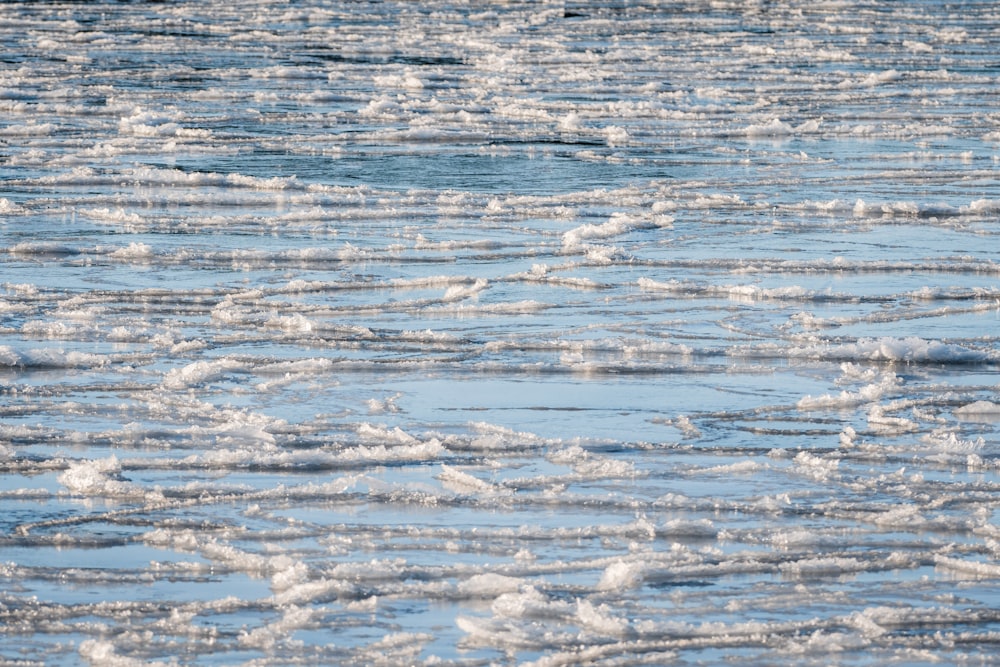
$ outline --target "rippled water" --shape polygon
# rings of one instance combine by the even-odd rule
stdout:
[[[0,661],[21,664],[556,664],[993,663],[1000,629],[1000,378],[1000,113],[996,112],[1000,12],[993,3],[863,2],[328,3],[327,2],[3,3],[0,11]]]

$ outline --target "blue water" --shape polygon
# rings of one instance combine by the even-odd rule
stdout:
[[[999,592],[1000,264],[1000,123],[994,110],[1000,14],[992,3],[495,3],[259,3],[5,3],[0,10],[0,661],[40,664],[616,664],[977,664],[993,662]]]

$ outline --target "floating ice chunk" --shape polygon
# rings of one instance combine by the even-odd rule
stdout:
[[[882,204],[881,209],[883,215],[895,215],[900,214],[906,216],[915,217],[919,215],[921,210],[919,205],[915,202],[903,201],[887,203]]]
[[[843,391],[837,395],[826,395],[815,397],[808,395],[799,400],[796,405],[799,410],[806,411],[825,409],[845,409],[877,401],[885,394],[897,388],[902,381],[894,374],[890,373],[885,375],[877,382],[866,385],[855,392]]]
[[[561,118],[559,122],[559,126],[560,130],[571,132],[579,131],[581,128],[581,120],[579,114],[573,111],[571,111]]]
[[[54,242],[38,241],[40,242],[22,242],[10,247],[7,251],[15,255],[40,256],[68,256],[81,254],[81,249],[65,244]]]
[[[870,430],[883,435],[896,435],[904,433],[918,431],[920,428],[919,424],[909,419],[901,417],[894,417],[886,415],[883,407],[879,405],[874,405],[869,409],[867,421]]]
[[[813,531],[803,528],[794,528],[785,530],[776,530],[770,537],[770,542],[776,546],[783,548],[789,548],[815,545],[821,541],[821,537]]]
[[[747,460],[736,462],[729,464],[714,466],[691,471],[699,474],[732,475],[743,474],[743,475],[756,473],[768,467],[758,461]]]
[[[372,251],[356,246],[346,241],[337,253],[337,258],[345,261],[356,260],[362,260],[368,258],[372,255]]]
[[[427,308],[425,313],[439,314],[443,313],[460,316],[472,316],[478,314],[526,314],[545,310],[553,307],[552,304],[531,300],[523,300],[512,302],[503,302],[480,305],[470,304],[451,304],[440,307]],[[491,341],[487,346],[495,344]]]
[[[939,29],[931,30],[931,34],[937,40],[942,43],[949,44],[965,44],[969,39],[968,32],[965,27],[949,25]]]
[[[0,136],[19,137],[36,137],[49,136],[58,129],[56,125],[52,123],[37,123],[34,122],[26,124],[16,124],[8,125],[0,129]]]
[[[634,588],[642,583],[644,575],[648,568],[645,563],[632,560],[620,560],[612,563],[606,567],[597,585],[597,590],[604,591],[617,591]]]
[[[234,186],[257,190],[281,190],[297,188],[299,184],[296,176],[263,178],[241,174],[229,174],[225,176],[225,183]]]
[[[132,328],[124,326],[118,326],[111,329],[108,333],[108,340],[119,342],[140,342],[146,340],[147,329],[142,328]]]
[[[624,534],[640,539],[644,539],[651,540],[656,538],[657,532],[656,526],[644,514],[639,516],[633,521],[623,526]]]
[[[265,323],[267,327],[294,333],[309,333],[313,331],[315,327],[314,322],[304,316],[300,313],[296,313],[292,315],[272,317]]]
[[[288,425],[285,420],[246,410],[221,411],[217,416],[218,424],[207,430],[215,433],[221,445],[238,444],[242,446],[252,446],[259,451],[273,447],[276,441],[274,435],[267,429],[280,429]]]
[[[680,415],[676,419],[664,421],[665,424],[671,425],[679,430],[684,438],[698,438],[702,436],[701,430],[685,415]]]
[[[644,277],[638,279],[637,284],[640,288],[647,290],[663,291],[667,292],[682,293],[686,292],[690,284],[674,279],[665,282],[661,281],[657,281]]]
[[[367,645],[359,655],[363,660],[356,661],[363,664],[380,665],[404,664],[411,665],[420,664],[419,655],[424,649],[426,644],[437,638],[429,633],[395,632],[386,635],[380,639]],[[432,665],[436,664],[435,659],[428,659],[424,664]]]
[[[256,312],[249,308],[237,304],[231,296],[227,296],[212,308],[211,313],[212,320],[224,324],[241,324],[258,321],[262,318],[262,313]],[[245,299],[251,299],[253,295],[246,295]]]
[[[411,445],[420,442],[417,438],[407,433],[400,428],[396,427],[389,429],[383,426],[378,426],[363,422],[356,427],[356,431],[359,437],[366,441],[376,441],[391,444]]]
[[[584,240],[597,239],[606,239],[621,235],[633,230],[649,226],[649,222],[620,212],[613,214],[607,222],[599,224],[584,224],[568,231],[563,234],[562,241],[564,249],[572,250],[581,248]]]
[[[862,78],[846,80],[839,83],[837,87],[843,89],[847,89],[859,87],[866,88],[872,88],[880,86],[884,84],[898,80],[901,76],[899,70],[891,69],[880,72],[873,72]]]
[[[191,387],[220,379],[233,370],[246,368],[244,364],[234,359],[223,358],[218,360],[208,361],[197,361],[180,368],[170,370],[165,375],[162,383],[165,388],[177,390]]]
[[[142,137],[171,136],[175,135],[180,126],[176,123],[184,117],[183,113],[178,111],[169,114],[161,112],[146,111],[137,107],[132,110],[132,114],[119,120],[118,128],[121,135]]]
[[[793,129],[796,134],[805,134],[818,132],[823,122],[823,118],[818,118],[805,121]],[[800,156],[804,159],[809,158],[804,152],[800,152]]]
[[[276,592],[281,592],[286,590],[307,580],[309,572],[309,568],[307,564],[301,561],[294,561],[286,557],[287,566],[283,569],[279,569],[272,575],[271,582],[271,589]]]
[[[634,343],[630,340],[621,342],[621,349],[624,358],[629,359],[637,357],[643,357],[667,355],[674,356],[689,356],[694,353],[694,349],[687,345],[667,342],[638,341]],[[677,418],[676,427],[685,432],[689,427],[697,429],[686,417],[682,416]],[[607,347],[614,347],[615,343],[611,342],[609,338]],[[602,343],[605,341],[594,341]]]
[[[570,465],[579,458],[587,455],[586,451],[578,445],[573,445],[552,452],[547,456],[548,460],[553,463],[565,465]]]
[[[22,333],[38,338],[61,339],[67,339],[76,338],[82,335],[85,330],[80,326],[63,322],[53,322],[41,320],[33,320],[24,323],[21,328]]]
[[[994,214],[1000,212],[1000,200],[990,199],[984,199],[973,200],[968,206],[960,208],[964,212],[979,214]]]
[[[527,585],[520,585],[517,590],[500,594],[492,603],[491,610],[495,616],[510,618],[536,618],[540,616],[551,615],[548,611],[559,604],[551,601],[533,586]]]
[[[985,562],[964,560],[940,554],[935,554],[934,559],[935,565],[940,568],[964,574],[970,575],[975,578],[994,579],[1000,578],[1000,565]]]
[[[904,506],[894,507],[875,517],[874,522],[877,525],[882,527],[911,528],[916,528],[926,523],[926,521],[920,513],[918,508],[913,505],[902,505]]]
[[[607,605],[595,606],[591,601],[583,599],[577,601],[577,611],[576,616],[580,626],[590,631],[603,635],[620,636],[625,634],[631,629],[627,620],[615,617],[610,614]]]
[[[484,279],[480,278],[475,280],[472,284],[459,284],[448,287],[442,299],[447,302],[457,301],[469,298],[477,297],[488,285],[488,281]]]
[[[863,636],[873,638],[884,635],[888,630],[878,623],[877,619],[881,617],[879,608],[870,608],[862,611],[851,614],[848,620],[851,625],[861,631]]]
[[[804,639],[796,638],[788,639],[782,648],[785,652],[810,656],[823,655],[828,656],[832,654],[850,650],[861,650],[868,647],[870,643],[866,638],[857,636],[856,634],[840,632],[831,632],[823,630],[816,630]]]
[[[102,355],[72,351],[68,352],[54,349],[36,349],[20,352],[9,346],[0,346],[0,366],[36,368],[84,368],[105,366],[110,359]]]
[[[404,395],[398,392],[395,395],[381,399],[372,398],[366,401],[370,414],[397,413],[401,409],[396,405],[396,401]]]
[[[424,87],[424,83],[412,70],[408,69],[401,74],[376,75],[373,80],[379,88],[401,88],[413,91],[421,91]]]
[[[115,455],[105,459],[90,460],[75,462],[59,475],[58,480],[63,485],[72,493],[87,496],[118,497],[142,497],[146,495],[146,491],[142,487],[120,479],[121,466]]]
[[[810,477],[817,481],[825,481],[833,477],[837,476],[837,471],[840,462],[839,459],[832,459],[824,458],[814,455],[809,452],[803,451],[796,455],[793,460],[797,471]]]
[[[746,204],[739,194],[711,193],[713,194],[701,195],[697,196],[691,204],[692,208],[698,208],[713,209],[731,207],[741,207]]]
[[[756,507],[764,511],[775,513],[779,513],[783,511],[792,504],[791,497],[786,493],[782,493],[772,496],[764,496],[758,499],[755,503]]]
[[[348,598],[356,594],[354,585],[350,582],[340,578],[325,578],[317,580],[303,582],[294,584],[285,590],[276,593],[273,597],[274,602],[280,606],[302,604],[317,600],[321,600],[342,595]]]
[[[316,612],[312,608],[292,605],[284,609],[282,618],[266,626],[255,628],[249,631],[243,631],[238,638],[241,646],[266,650],[271,649],[281,641],[289,642],[291,633],[298,629],[308,626]]]
[[[974,350],[958,345],[910,338],[902,340],[901,344],[905,347],[910,346],[903,353],[902,358],[906,360],[910,359],[946,363],[971,363],[995,360],[998,355],[986,351]]]
[[[23,211],[23,208],[5,198],[0,198],[0,214],[7,215],[12,215]]]
[[[588,261],[596,264],[607,265],[613,264],[616,258],[625,257],[625,254],[622,249],[611,246],[590,245],[592,246],[585,246],[586,251],[585,256]]]
[[[607,144],[612,147],[622,146],[628,143],[630,136],[627,130],[619,126],[606,126],[603,131]]]
[[[1000,421],[1000,405],[991,401],[981,400],[956,408],[953,412],[956,418],[965,421],[992,423]]]
[[[283,258],[322,262],[338,258],[338,251],[332,248],[320,247],[310,247],[285,250],[277,253],[278,256]],[[289,287],[298,286],[300,291],[318,291],[328,284],[323,281],[307,281],[300,279],[289,281]],[[326,214],[320,211],[317,215],[321,218]],[[297,291],[292,288],[287,291]],[[286,219],[287,215],[281,218]]]
[[[121,248],[110,253],[109,257],[120,260],[148,260],[154,256],[154,251],[150,245],[143,243],[131,242],[127,247]]]
[[[393,288],[402,289],[448,288],[455,286],[466,286],[471,283],[474,284],[480,280],[466,276],[442,275],[434,275],[432,276],[424,276],[416,278],[401,278],[390,280],[389,283]]]
[[[449,490],[462,494],[485,494],[490,495],[500,493],[511,494],[511,490],[502,488],[466,473],[446,464],[442,464],[441,471],[436,477]]]
[[[763,288],[757,285],[743,284],[706,285],[689,281],[679,281],[674,279],[664,282],[657,281],[647,278],[640,278],[637,283],[643,290],[668,292],[687,297],[721,297],[743,302],[750,302],[767,299],[786,300],[797,300],[809,297],[815,294],[799,286],[789,286],[777,288]],[[799,314],[792,317],[796,322],[808,324],[815,320],[811,314]]]
[[[548,459],[553,463],[571,466],[575,473],[583,477],[592,479],[617,478],[627,478],[635,475],[634,462],[618,460],[594,454],[585,450],[578,445],[573,445],[549,454]]]
[[[861,559],[846,557],[812,557],[780,563],[778,568],[783,574],[799,577],[822,577],[852,573],[863,572],[871,568],[871,563]]]
[[[194,532],[191,538],[197,545],[197,549],[205,558],[228,567],[248,574],[256,578],[261,578],[270,576],[277,572],[287,571],[294,562],[288,555],[266,556],[250,552],[212,538],[205,539],[199,534]],[[193,531],[182,531],[185,533]]]
[[[158,662],[152,662],[146,659],[139,659],[117,654],[116,648],[112,642],[104,640],[87,639],[81,642],[78,650],[81,657],[95,667],[167,667],[168,663]]]
[[[914,40],[903,40],[902,44],[904,48],[912,53],[930,53],[934,52],[934,47],[927,43]]]
[[[465,597],[480,598],[494,598],[502,594],[516,592],[525,581],[521,579],[495,573],[481,573],[473,576],[457,585],[458,592]]]
[[[663,525],[655,530],[655,535],[677,538],[683,537],[690,538],[713,539],[718,537],[719,531],[711,521],[707,519],[688,520],[684,519],[674,519],[664,523]]]
[[[793,134],[794,130],[792,126],[776,117],[767,122],[748,126],[744,131],[747,136],[752,137],[770,137],[787,136]]]
[[[366,106],[358,110],[358,115],[362,117],[377,117],[390,115],[398,111],[400,108],[398,103],[388,96],[381,95],[371,100],[370,100]]]
[[[835,198],[831,200],[805,200],[798,204],[785,205],[782,207],[792,210],[816,211],[831,214],[840,212],[849,211],[851,205],[843,200]]]
[[[928,434],[922,438],[922,442],[943,453],[950,454],[967,454],[976,452],[983,448],[985,441],[983,437],[974,440],[966,440],[958,438],[954,432],[936,432]]]
[[[855,343],[827,346],[813,346],[787,349],[787,354],[793,358],[812,358],[849,360],[855,362],[862,360],[875,361],[924,362],[949,363],[959,364],[984,362],[1000,358],[1000,354],[994,352],[975,350],[961,345],[945,343],[914,337],[900,338],[882,337],[880,338],[861,338]]]
[[[850,362],[845,362],[840,365],[842,375],[837,384],[849,382],[864,381],[870,383],[874,381],[879,373],[879,368],[872,366],[867,366]]]
[[[515,449],[534,449],[543,445],[545,441],[534,433],[523,431],[519,431],[506,427],[486,422],[471,422],[468,426],[475,433],[479,434],[466,443],[461,447],[474,451],[488,451],[500,449],[511,451]]]
[[[114,225],[120,225],[127,231],[133,232],[141,230],[145,230],[148,226],[146,221],[140,214],[133,212],[129,212],[120,207],[115,209],[103,208],[97,208],[84,211],[82,212],[95,221],[101,223],[110,223]],[[126,258],[127,251],[120,254],[115,253],[111,253],[111,256],[117,259]],[[132,243],[131,246],[137,246],[141,247],[143,244]]]
[[[411,444],[360,446],[345,450],[338,458],[345,461],[417,461],[434,460],[447,453],[447,449],[436,437],[425,442],[415,441]]]

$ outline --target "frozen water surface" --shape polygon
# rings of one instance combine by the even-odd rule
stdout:
[[[0,662],[15,664],[774,664],[994,664],[1000,627],[1000,283],[1000,115],[996,112],[1000,11],[990,2],[667,2],[343,3],[258,1],[246,3],[3,3],[0,17]]]

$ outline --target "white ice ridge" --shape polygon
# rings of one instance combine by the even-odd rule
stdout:
[[[481,479],[447,464],[442,464],[440,473],[436,476],[445,488],[460,494],[483,495],[511,495],[513,491]]]
[[[596,224],[584,224],[565,232],[562,236],[563,250],[570,252],[586,249],[585,241],[610,239],[636,230],[656,228],[670,228],[674,219],[666,215],[638,216],[621,212],[615,212],[607,222]]]
[[[50,186],[68,184],[95,185],[114,185],[123,177],[131,182],[151,186],[184,186],[188,187],[201,186],[228,187],[267,191],[303,190],[305,186],[294,176],[265,178],[236,173],[228,174],[205,172],[192,172],[175,169],[148,167],[136,167],[125,169],[118,173],[105,171],[86,166],[78,166],[69,171],[26,181]]]
[[[11,346],[3,345],[0,349],[0,367],[55,368],[90,368],[103,366],[110,363],[114,360],[113,356],[75,351],[67,351],[59,349],[44,349],[18,350]]]
[[[699,297],[720,297],[741,300],[769,299],[778,300],[833,300],[846,298],[825,291],[821,292],[805,289],[799,286],[789,286],[774,288],[765,288],[755,285],[746,284],[732,285],[709,285],[686,281],[671,280],[666,282],[652,280],[644,277],[637,281],[638,286],[647,291],[670,293],[684,298]]]
[[[885,373],[878,381],[867,384],[856,391],[849,391],[845,390],[835,395],[828,394],[816,397],[807,395],[798,401],[797,405],[798,409],[806,411],[813,410],[850,408],[877,402],[885,395],[897,390],[902,384],[902,380],[895,373]]]
[[[953,414],[958,417],[971,420],[984,419],[1000,420],[1000,404],[991,401],[983,400],[973,402],[963,405],[953,410]]]
[[[88,639],[80,643],[78,655],[92,665],[106,667],[168,667],[171,663],[156,661],[149,661],[120,654],[112,641],[106,640]]]
[[[248,371],[248,365],[244,362],[229,358],[220,358],[222,359],[196,361],[179,368],[172,369],[165,374],[163,380],[164,388],[173,390],[184,389],[209,382],[218,381],[234,371]]]
[[[822,359],[835,361],[862,362],[868,361],[881,362],[964,364],[984,363],[1000,359],[1000,352],[989,349],[977,349],[964,345],[933,340],[913,336],[902,338],[884,336],[876,338],[861,338],[852,343],[841,343],[837,342],[781,347],[769,343],[751,347],[738,347],[733,352],[737,354],[760,354],[770,352],[796,359]]]
[[[750,125],[744,130],[745,134],[751,138],[762,137],[781,137],[794,135],[813,134],[818,133],[823,122],[822,118],[807,120],[796,126],[790,124],[778,118],[772,118],[767,121]]]
[[[122,469],[117,457],[112,456],[106,459],[89,460],[74,462],[58,477],[59,482],[65,486],[70,493],[84,496],[126,499],[143,499],[153,502],[159,502],[164,499],[160,490],[152,490],[125,480],[121,477]]]

